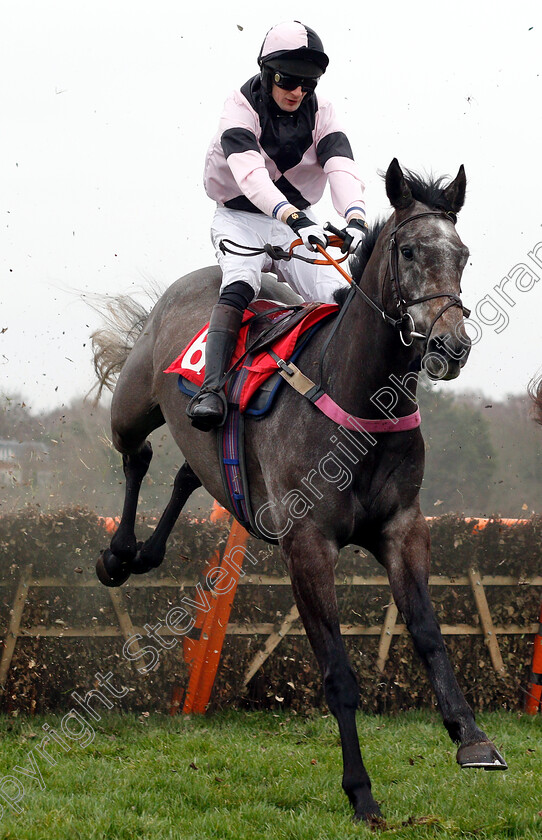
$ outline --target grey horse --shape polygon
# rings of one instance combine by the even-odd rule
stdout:
[[[393,596],[426,669],[450,738],[459,745],[457,760],[462,767],[506,769],[505,761],[484,732],[480,730],[453,673],[429,595],[430,538],[418,498],[424,470],[424,446],[420,427],[384,433],[347,432],[293,389],[283,386],[281,396],[265,420],[245,419],[246,462],[252,503],[269,535],[277,538],[291,581],[297,607],[322,674],[327,704],[338,722],[343,756],[343,788],[353,806],[355,819],[375,820],[380,814],[361,755],[355,719],[359,689],[342,640],[334,583],[334,570],[340,548],[352,543],[368,549],[387,570]],[[442,179],[425,179],[402,170],[395,158],[386,171],[386,191],[394,212],[378,224],[351,266],[355,289],[350,295],[339,293],[340,315],[318,331],[295,363],[313,381],[322,368],[325,391],[348,415],[373,421],[382,418],[382,404],[395,419],[413,414],[418,370],[422,367],[434,380],[457,377],[471,349],[463,321],[465,311],[460,298],[460,281],[469,254],[454,225],[464,201],[466,185],[464,169],[444,187]],[[112,404],[112,441],[123,458],[127,490],[120,526],[96,565],[99,577],[107,586],[121,585],[132,572],[145,572],[163,561],[167,537],[189,495],[202,484],[224,507],[230,505],[221,480],[215,432],[205,434],[193,428],[185,412],[188,398],[179,391],[176,376],[163,374],[206,320],[216,299],[220,281],[219,268],[203,268],[175,281],[135,330],[138,336],[131,348],[124,335],[95,334],[95,363],[102,385],[118,373]],[[153,454],[147,436],[166,422],[186,461],[177,474],[170,501],[153,535],[143,544],[137,543],[134,531],[138,493]],[[298,302],[292,292],[267,277],[261,295],[286,303]],[[345,469],[343,479],[318,483],[323,465],[332,453]]]

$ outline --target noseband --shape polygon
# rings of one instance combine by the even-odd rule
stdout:
[[[454,213],[442,211],[426,211],[410,217],[400,223],[391,231],[388,249],[388,262],[380,293],[380,306],[357,285],[353,286],[362,296],[366,302],[382,316],[383,320],[398,330],[401,341],[406,346],[411,346],[415,339],[422,339],[424,343],[422,356],[425,354],[431,334],[436,323],[447,310],[454,306],[459,306],[462,310],[464,317],[469,317],[470,311],[463,304],[459,295],[451,292],[441,292],[412,299],[406,298],[401,285],[399,266],[399,253],[396,237],[397,232],[411,222],[429,216],[440,216],[454,223],[456,218]],[[413,319],[408,309],[415,305],[439,298],[448,298],[447,302],[442,306],[433,319],[426,333],[416,332]],[[385,285],[388,274],[400,313],[398,318],[394,318],[385,311],[383,298]]]

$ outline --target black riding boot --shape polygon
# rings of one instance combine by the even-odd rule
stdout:
[[[225,414],[224,395],[220,393],[219,383],[228,367],[234,350],[242,320],[243,312],[233,306],[217,303],[212,310],[205,347],[205,375],[203,385],[196,397],[192,400],[187,408],[187,413],[194,427],[203,431],[208,431],[218,426],[223,422]]]

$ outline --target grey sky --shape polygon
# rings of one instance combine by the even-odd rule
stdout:
[[[473,309],[486,298],[482,312],[481,337],[460,380],[447,386],[455,390],[480,389],[493,398],[521,391],[542,363],[539,320],[542,304],[542,243],[537,266],[527,255],[542,239],[540,191],[542,21],[539,2],[490,2],[346,4],[337,9],[319,0],[310,5],[230,3],[215,10],[207,3],[191,23],[179,2],[120,0],[80,2],[5,0],[0,11],[0,104],[1,242],[0,391],[21,393],[32,408],[51,408],[85,392],[92,382],[88,336],[100,319],[79,301],[75,291],[116,294],[144,287],[151,279],[165,286],[186,272],[215,261],[208,233],[213,207],[202,188],[203,159],[227,93],[257,71],[256,57],[267,28],[283,19],[298,18],[318,31],[332,62],[319,88],[336,103],[366,181],[369,220],[388,209],[379,172],[395,155],[405,167],[453,176],[464,162],[470,187],[457,229],[473,254],[464,276],[464,300]],[[321,219],[339,222],[327,196],[316,209]],[[536,274],[512,272],[523,262]],[[501,305],[500,315],[487,296]],[[504,298],[493,290],[500,283]]]

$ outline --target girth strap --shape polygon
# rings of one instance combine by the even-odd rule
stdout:
[[[286,362],[270,349],[269,354],[274,358],[279,368],[279,374],[293,389],[308,399],[325,415],[339,425],[350,430],[378,433],[386,433],[413,430],[421,424],[421,417],[419,409],[409,415],[394,419],[367,419],[353,416],[345,411],[327,394],[291,362]]]

